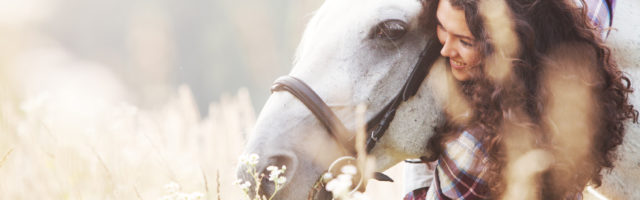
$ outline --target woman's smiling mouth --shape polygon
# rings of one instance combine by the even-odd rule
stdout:
[[[450,58],[449,61],[450,59],[450,65],[455,69],[462,69],[467,65],[463,62],[459,62],[454,60]]]

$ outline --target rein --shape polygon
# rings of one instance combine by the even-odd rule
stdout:
[[[384,134],[393,120],[397,109],[401,103],[405,102],[416,94],[421,84],[427,76],[432,65],[440,55],[439,52],[442,47],[438,41],[430,39],[422,51],[417,62],[407,80],[398,94],[375,115],[367,122],[366,133],[367,131],[366,151],[367,155],[374,148],[378,141]],[[271,88],[271,92],[286,91],[293,95],[309,109],[322,124],[332,138],[333,137],[351,155],[357,156],[353,134],[348,130],[337,116],[324,101],[320,98],[318,94],[303,81],[290,75],[286,75],[279,78],[274,82]],[[322,175],[315,184],[310,192],[309,197],[315,197],[321,185]],[[389,177],[381,173],[377,172],[373,175],[375,179],[385,181],[393,181]]]

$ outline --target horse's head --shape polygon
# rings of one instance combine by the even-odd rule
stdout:
[[[354,108],[361,103],[369,107],[365,113],[365,119],[372,119],[403,87],[428,40],[433,35],[433,31],[425,29],[419,17],[424,8],[418,0],[380,0],[374,1],[352,0],[327,0],[315,14],[307,26],[298,49],[293,69],[289,75],[293,76],[303,81],[317,93],[351,132],[356,129]],[[346,154],[338,142],[328,134],[323,125],[301,101],[288,92],[273,92],[260,113],[255,129],[245,149],[245,153],[256,153],[261,157],[256,171],[267,174],[266,167],[287,165],[286,174],[287,182],[277,195],[276,199],[298,199],[305,198],[315,182],[335,159]],[[439,106],[432,93],[431,78],[426,79],[416,95],[399,106],[395,117],[386,133],[371,152],[376,158],[376,170],[381,171],[408,157],[417,157],[427,154],[426,143],[431,135],[432,128],[440,118]],[[267,193],[273,192],[273,184],[267,181],[262,181],[262,189]],[[247,174],[240,170],[240,176],[247,180]]]

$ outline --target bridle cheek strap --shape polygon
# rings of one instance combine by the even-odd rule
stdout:
[[[413,69],[409,77],[397,95],[381,110],[371,119],[367,123],[367,131],[366,152],[370,153],[377,143],[378,141],[384,134],[393,120],[395,116],[396,111],[400,104],[406,101],[415,95],[429,72],[433,64],[440,56],[439,52],[442,47],[440,43],[436,40],[432,39],[427,41],[427,43],[420,55],[418,60]]]

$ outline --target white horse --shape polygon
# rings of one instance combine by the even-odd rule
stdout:
[[[308,24],[298,49],[294,66],[290,74],[304,81],[327,103],[349,130],[356,130],[354,108],[358,104],[369,105],[365,117],[369,119],[385,106],[401,88],[417,60],[422,49],[432,35],[431,31],[421,28],[418,16],[422,11],[421,2],[414,0],[326,0]],[[255,128],[245,149],[245,153],[256,153],[261,156],[257,172],[266,172],[267,165],[287,166],[286,176],[288,180],[275,199],[305,199],[316,181],[335,159],[345,155],[339,143],[329,135],[318,120],[302,102],[287,92],[276,92],[271,95],[260,114]],[[395,117],[386,133],[371,152],[376,161],[376,171],[383,171],[404,159],[429,155],[425,144],[432,135],[433,128],[442,119],[443,97],[447,89],[442,83],[446,77],[443,62],[436,62],[415,96],[400,105]],[[604,184],[599,190],[607,196],[626,199],[640,199],[640,193],[634,190],[640,183],[640,144],[640,126],[632,123],[620,151],[621,157],[612,173],[605,173]],[[637,69],[628,67],[640,63],[638,46],[626,45],[628,41],[639,41],[638,36],[629,36],[625,28],[640,27],[634,20],[632,11],[640,9],[640,2],[621,1],[617,7],[613,26],[620,30],[612,33],[608,42],[613,47],[616,58],[625,71],[630,72],[632,80],[640,80]],[[640,98],[633,94],[632,101],[636,108],[640,107]],[[273,190],[273,185],[263,182],[263,189],[268,193]],[[637,81],[632,81],[635,89],[640,87]]]
[[[289,75],[296,77],[308,84],[332,109],[349,130],[354,131],[356,127],[354,109],[358,104],[366,104],[368,108],[364,116],[369,120],[388,103],[398,92],[408,77],[433,31],[425,30],[418,17],[422,10],[422,4],[416,0],[327,0],[317,11],[308,24],[298,48],[293,68]],[[284,187],[277,194],[276,199],[305,199],[316,181],[335,159],[345,155],[336,141],[330,136],[317,119],[302,102],[287,92],[274,92],[268,99],[259,116],[255,128],[245,149],[245,153],[257,153],[260,157],[258,172],[265,172],[267,165],[288,166],[285,175],[288,180]],[[431,135],[430,131],[441,117],[439,104],[432,94],[432,88],[423,85],[414,97],[400,106],[393,121],[385,135],[371,153],[376,157],[376,171],[382,171],[404,159],[427,154],[425,143]],[[265,183],[262,189],[268,192],[273,190],[273,186]],[[247,176],[241,171],[240,176]]]

